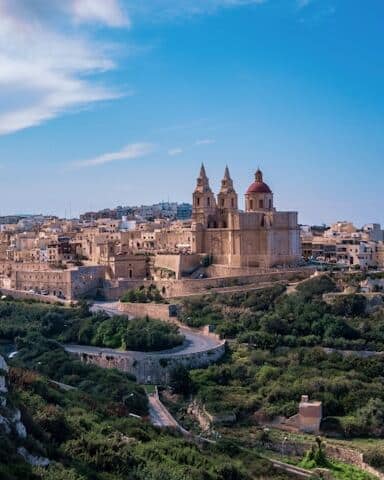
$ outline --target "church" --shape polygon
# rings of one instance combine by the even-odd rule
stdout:
[[[221,182],[221,190],[216,197],[211,189],[204,165],[202,165],[195,189],[193,193],[193,202],[191,248],[192,253],[210,255],[214,264],[237,268],[268,268],[276,266],[289,266],[297,264],[301,257],[300,234],[297,212],[278,211],[274,206],[274,196],[269,186],[264,182],[262,173],[259,168],[255,174],[255,179],[245,193],[245,211],[239,210],[238,205],[238,197],[228,167],[225,168],[224,176]]]

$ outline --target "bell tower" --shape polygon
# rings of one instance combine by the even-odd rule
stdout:
[[[229,212],[237,211],[238,207],[238,199],[237,194],[233,186],[233,181],[230,175],[229,171],[228,166],[226,166],[223,178],[221,182],[221,187],[220,191],[218,195],[218,208],[221,210],[225,210]]]
[[[207,177],[204,165],[202,163],[196,187],[193,193],[193,200],[192,221],[196,223],[200,223],[207,227],[213,226],[217,207],[215,197],[210,187],[208,177]]]

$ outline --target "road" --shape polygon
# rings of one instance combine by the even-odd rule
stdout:
[[[167,356],[177,356],[208,351],[222,344],[223,342],[213,336],[208,336],[200,332],[191,329],[185,326],[180,326],[180,333],[185,336],[185,340],[182,345],[174,348],[157,352],[151,352],[150,355]],[[67,345],[66,349],[71,352],[76,353],[107,353],[123,355],[126,353],[125,352],[107,348],[91,347],[75,345]],[[99,311],[103,311],[109,315],[122,315],[122,312],[118,308],[118,302],[97,302],[91,307],[91,311],[95,313]],[[135,356],[139,359],[146,355],[146,352],[135,352]]]

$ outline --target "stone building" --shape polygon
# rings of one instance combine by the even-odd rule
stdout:
[[[25,267],[13,271],[10,280],[10,288],[23,291],[29,291],[42,292],[45,294],[55,296],[69,300],[79,298],[84,295],[90,294],[94,294],[98,288],[102,286],[102,282],[105,277],[105,270],[103,266],[83,266],[65,269],[33,269]]]
[[[261,267],[266,268],[278,265],[294,265],[301,259],[300,236],[297,212],[287,212],[275,210],[273,192],[264,181],[262,172],[258,169],[255,175],[255,181],[250,185],[245,194],[245,212],[238,209],[238,199],[228,167],[226,167],[220,191],[216,198],[210,187],[204,166],[202,165],[193,196],[192,229],[192,242],[191,249],[192,253],[198,253],[212,256],[213,263],[233,267]]]

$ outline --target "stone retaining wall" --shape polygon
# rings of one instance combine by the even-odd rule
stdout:
[[[36,294],[30,293],[26,291],[17,290],[0,288],[0,295],[10,296],[15,299],[28,300],[35,300],[40,302],[53,304],[60,303],[68,306],[71,302],[70,301],[61,299],[57,297],[46,295],[47,296]]]
[[[384,474],[364,462],[364,458],[363,453],[354,449],[332,444],[326,444],[326,452],[327,456],[335,460],[348,464],[353,465],[375,476],[381,480],[384,480]],[[282,449],[284,449],[284,454],[290,456],[297,456],[299,457],[304,456],[307,451],[313,446],[314,442],[302,441],[304,442],[288,440],[282,447],[282,442],[271,441],[261,442],[261,447],[266,449],[281,453]]]
[[[114,368],[134,375],[139,383],[150,384],[165,385],[169,383],[172,369],[176,366],[181,364],[190,369],[205,367],[218,361],[225,352],[225,341],[211,349],[206,351],[187,354],[174,355],[158,354],[145,354],[137,352],[124,352],[124,354],[98,353],[93,354],[85,353],[78,354],[84,362],[97,365],[104,368]]]
[[[118,307],[120,312],[135,317],[141,318],[147,316],[152,318],[159,319],[165,321],[170,321],[173,317],[169,316],[169,304],[143,303],[130,303],[120,302]]]
[[[155,283],[161,292],[164,286],[165,292],[165,297],[179,297],[199,293],[204,294],[215,288],[222,288],[232,286],[252,284],[263,284],[268,282],[300,280],[308,278],[314,271],[314,269],[305,268],[293,270],[282,270],[258,273],[259,274],[227,277],[219,277],[200,279],[163,280]]]

